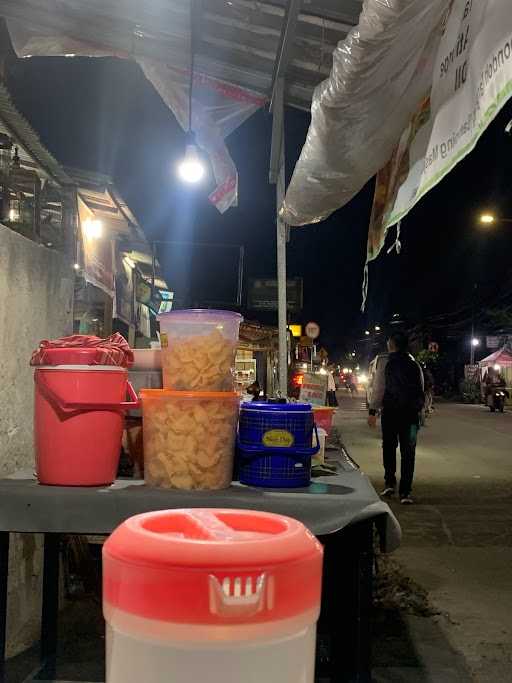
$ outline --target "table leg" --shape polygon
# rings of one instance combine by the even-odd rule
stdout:
[[[8,584],[9,556],[9,532],[2,531],[0,534],[0,683],[4,682],[5,666],[6,645],[7,635],[7,606]]]
[[[373,522],[369,521],[356,524],[328,537],[322,539],[325,548],[323,596],[320,629],[327,633],[330,645],[329,668],[331,683],[366,683],[371,681],[371,622],[373,559]]]
[[[44,537],[43,591],[42,600],[41,635],[41,660],[45,672],[50,679],[54,674],[57,648],[59,597],[59,564],[60,534],[46,533]]]

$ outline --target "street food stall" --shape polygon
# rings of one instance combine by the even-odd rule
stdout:
[[[107,362],[82,369],[74,346],[54,347],[36,365],[36,444],[39,484],[31,472],[20,472],[0,481],[0,676],[5,672],[6,611],[10,533],[41,533],[45,536],[40,667],[25,676],[27,682],[36,677],[56,681],[57,626],[59,606],[59,545],[62,534],[108,534],[134,513],[168,508],[205,507],[241,508],[283,513],[302,521],[325,545],[323,608],[319,626],[326,639],[326,680],[370,680],[370,618],[374,528],[379,529],[382,548],[389,552],[399,544],[400,529],[388,506],[381,502],[370,483],[342,447],[337,448],[335,472],[298,489],[243,486],[230,475],[235,449],[237,408],[226,370],[233,371],[236,342],[222,334],[224,322],[216,321],[208,342],[195,339],[182,319],[182,333],[164,332],[162,336],[163,389],[146,389],[142,394],[148,481],[115,481],[115,446],[120,445],[123,413],[138,403],[127,376],[131,353],[122,347],[117,354],[106,354]],[[186,1],[139,3],[109,0],[101,4],[40,2],[36,11],[31,0],[0,0],[0,16],[4,17],[16,56],[114,57],[135,60],[189,136],[185,160],[198,157],[196,143],[209,156],[216,185],[208,198],[221,213],[238,202],[238,175],[224,139],[258,109],[269,104],[274,116],[269,176],[280,207],[285,193],[284,106],[309,110],[315,89],[329,73],[337,43],[355,38],[361,2],[349,0],[278,1],[274,3],[219,2],[199,3]],[[286,248],[288,219],[277,218],[277,241],[279,296],[279,385],[283,397],[287,391]],[[256,447],[257,459],[285,462],[287,467],[296,454],[287,429],[264,430],[263,452],[258,444],[244,444],[245,451]],[[47,420],[60,437],[55,451],[48,442]],[[313,422],[309,422],[302,451],[311,451]],[[291,449],[290,457],[271,458],[275,448]],[[365,3],[364,12],[373,17],[378,2]],[[70,472],[65,458],[72,447],[74,467]],[[98,348],[89,346],[85,355],[95,359]],[[91,457],[86,467],[79,466],[85,452]],[[75,381],[81,391],[69,391]],[[99,476],[95,462],[104,466]]]
[[[480,373],[480,382],[482,386],[485,381],[486,377],[489,373],[502,377],[505,381],[508,392],[512,395],[512,352],[507,345],[478,362]],[[507,402],[510,404],[510,396]]]
[[[383,551],[390,552],[400,543],[400,527],[387,505],[379,499],[369,481],[341,445],[331,457],[329,475],[311,479],[311,459],[315,452],[313,410],[309,404],[264,402],[241,405],[234,387],[234,367],[241,315],[227,311],[179,310],[160,315],[162,349],[160,353],[164,388],[142,389],[145,479],[115,480],[120,451],[124,414],[140,404],[127,375],[135,353],[118,333],[105,340],[79,335],[41,343],[30,360],[34,369],[36,474],[24,470],[0,481],[0,663],[9,676],[10,664],[5,664],[6,604],[10,535],[14,533],[42,533],[45,540],[40,663],[26,680],[58,680],[59,550],[63,534],[106,536],[127,519],[142,512],[190,508],[255,510],[297,518],[323,543],[325,553],[323,598],[318,633],[328,644],[323,673],[328,681],[350,680],[355,676],[368,677],[371,665],[369,630],[374,534],[377,529]],[[236,477],[235,457],[241,476]]]

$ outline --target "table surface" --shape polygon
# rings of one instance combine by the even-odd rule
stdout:
[[[374,518],[380,533],[381,547],[384,552],[392,552],[400,543],[401,533],[399,524],[387,504],[380,500],[369,480],[352,461],[343,449],[334,453],[327,453],[331,463],[336,463],[337,475],[317,477],[307,489],[268,489],[247,487],[234,482],[229,489],[218,491],[184,491],[149,488],[142,480],[124,479],[106,487],[64,487],[39,485],[30,471],[24,470],[0,481],[0,531],[40,533],[109,534],[128,517],[139,513],[165,509],[200,507],[255,509],[291,516],[301,521],[317,536],[329,535],[357,522]]]

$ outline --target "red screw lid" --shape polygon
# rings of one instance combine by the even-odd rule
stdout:
[[[313,535],[299,522],[291,518],[263,512],[215,509],[186,509],[147,513],[130,518],[114,531],[103,547],[104,603],[137,616],[179,623],[198,624],[255,623],[289,618],[317,608],[320,602],[323,548]]]

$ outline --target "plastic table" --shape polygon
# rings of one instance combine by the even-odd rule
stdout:
[[[98,488],[40,487],[29,471],[20,472],[0,482],[0,683],[7,680],[8,666],[5,661],[7,583],[9,555],[9,536],[11,532],[44,534],[43,589],[41,619],[40,666],[23,683],[34,680],[54,681],[58,633],[59,551],[61,534],[107,535],[126,518],[141,512],[182,507],[218,507],[256,509],[283,514],[299,519],[321,540],[325,547],[323,602],[318,632],[325,633],[325,663],[319,672],[322,681],[371,681],[370,624],[374,529],[378,529],[382,551],[393,551],[400,544],[400,527],[387,505],[381,501],[367,478],[342,448],[335,456],[338,472],[335,476],[319,477],[306,489],[283,490],[255,489],[234,484],[228,490],[211,492],[188,492],[151,489],[138,480],[118,480],[112,486]]]

